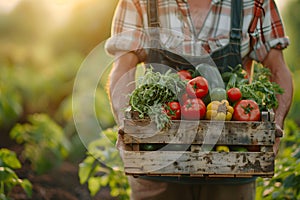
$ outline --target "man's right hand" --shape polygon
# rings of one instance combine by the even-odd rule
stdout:
[[[124,129],[122,128],[121,127],[118,131],[118,136],[116,144],[116,148],[118,149],[122,160],[123,160],[125,147],[124,138]]]

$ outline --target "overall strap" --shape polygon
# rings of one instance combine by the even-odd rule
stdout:
[[[160,42],[159,44],[160,38],[159,28],[160,26],[158,13],[157,0],[147,0],[147,10],[148,22],[149,32],[151,39],[151,48],[156,47],[156,48],[160,47]]]
[[[148,3],[147,7],[148,21],[148,26],[151,27],[160,27],[159,19],[158,14],[157,0],[148,0],[147,5]]]
[[[236,42],[240,43],[242,38],[243,19],[243,0],[232,0],[231,9],[232,9],[231,14],[231,24],[230,37],[230,41],[232,42]]]

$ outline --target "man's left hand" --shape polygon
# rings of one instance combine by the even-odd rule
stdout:
[[[281,127],[277,124],[276,123],[275,136],[275,142],[273,146],[273,151],[275,155],[276,157],[277,155],[279,150],[280,144],[280,140],[283,135],[283,131]]]

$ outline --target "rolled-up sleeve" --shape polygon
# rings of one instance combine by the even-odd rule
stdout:
[[[118,52],[132,52],[136,53],[140,61],[144,61],[146,54],[143,49],[146,44],[146,35],[143,28],[143,20],[142,13],[140,5],[138,1],[130,0],[120,0],[115,11],[112,26],[111,37],[106,41],[105,46],[106,51],[110,54],[114,55]]]
[[[254,38],[252,46],[252,50],[250,53],[250,57],[255,60],[262,62],[267,56],[269,51],[273,48],[279,49],[283,49],[287,47],[290,42],[288,37],[286,36],[283,23],[277,7],[274,0],[265,0],[264,4],[262,9],[255,29],[250,35]]]

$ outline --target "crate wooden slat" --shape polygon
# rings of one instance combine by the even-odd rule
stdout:
[[[257,152],[243,152],[245,153],[237,152],[204,152],[168,151],[154,151],[150,152],[136,151],[125,151],[124,158],[126,159],[125,168],[127,174],[132,175],[150,175],[154,176],[165,175],[163,176],[172,175],[184,175],[193,176],[206,175],[212,177],[219,177],[222,175],[228,175],[232,177],[237,176],[244,176],[249,177],[254,175],[267,177],[273,175],[274,171],[274,157],[272,152],[263,153]]]
[[[218,140],[217,144],[238,145],[268,145],[273,144],[275,136],[275,124],[268,122],[235,122],[231,121],[227,122],[207,121],[173,121],[171,127],[166,131],[156,131],[156,126],[154,122],[150,123],[145,120],[137,120],[125,119],[124,132],[125,132],[124,139],[125,144],[138,143],[165,143],[188,144],[201,144],[208,133],[211,139],[217,138]],[[218,131],[220,128],[222,131]]]
[[[249,177],[253,176],[272,177],[274,173],[274,163],[275,157],[272,148],[275,138],[275,125],[272,119],[272,115],[268,115],[264,114],[262,120],[257,122],[244,122],[232,121],[224,122],[203,120],[199,121],[174,121],[168,129],[160,130],[156,130],[156,124],[147,120],[133,119],[128,118],[124,120],[124,141],[126,148],[123,156],[125,173],[129,175],[166,176],[229,177]],[[231,147],[238,146],[247,147],[252,146],[259,148],[253,152],[237,152],[233,151],[227,152],[206,151],[203,145],[204,142],[208,147],[211,143],[211,148],[215,145],[226,145]],[[159,149],[155,151],[144,151],[141,147],[144,145],[161,145]]]

